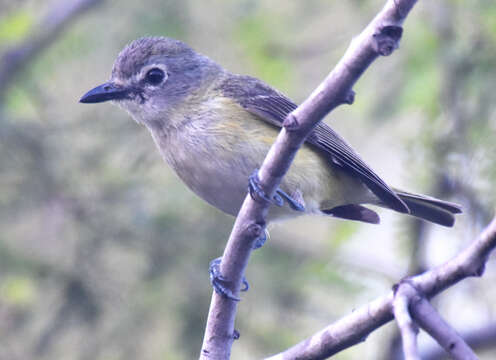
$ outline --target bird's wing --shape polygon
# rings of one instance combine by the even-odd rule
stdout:
[[[397,195],[356,153],[331,127],[321,121],[306,139],[306,143],[316,148],[329,159],[332,164],[357,177],[386,205],[395,210],[405,213],[409,212],[408,207]],[[297,107],[290,99],[259,80],[248,76],[230,75],[218,88],[225,96],[234,100],[247,110],[270,124],[280,127],[286,116]]]

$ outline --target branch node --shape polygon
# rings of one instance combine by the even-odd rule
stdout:
[[[392,288],[393,293],[395,296],[399,288],[400,283],[397,283],[393,285]]]
[[[355,99],[355,95],[356,93],[352,90],[350,90],[346,95],[344,101],[345,104],[351,105],[353,104]]]
[[[297,130],[300,126],[300,125],[296,117],[293,113],[290,113],[285,119],[283,123],[283,127],[289,132]]]
[[[463,267],[463,271],[466,275],[467,276],[480,277],[484,274],[485,270],[485,262],[483,262],[488,260],[486,259],[481,263],[475,263],[467,264]]]
[[[255,223],[251,223],[251,224],[247,226],[246,231],[247,236],[251,238],[259,238],[262,234],[264,225],[263,224]]]
[[[478,267],[475,272],[475,276],[480,277],[484,274],[485,270],[485,265],[486,263],[485,262],[481,264],[482,265]]]
[[[389,56],[393,51],[399,47],[399,42],[401,38],[403,30],[402,26],[392,25],[386,25],[381,27],[377,32],[373,34],[373,48],[376,52],[382,56]]]

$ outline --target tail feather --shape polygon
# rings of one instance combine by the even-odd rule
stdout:
[[[421,201],[426,201],[437,206],[442,208],[454,214],[462,213],[462,209],[460,205],[442,200],[432,197],[424,195],[415,194],[402,191],[395,190],[397,194],[402,200],[409,199],[415,199]]]
[[[396,191],[399,198],[404,201],[410,210],[410,214],[412,215],[434,223],[449,227],[453,226],[455,220],[454,215],[463,212],[459,205],[427,196],[409,193],[401,191]]]

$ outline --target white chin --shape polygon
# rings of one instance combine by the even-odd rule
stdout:
[[[142,109],[138,103],[137,105],[134,101],[128,100],[122,100],[118,101],[112,101],[112,103],[123,109],[132,117],[135,122],[139,124],[144,125],[144,121],[142,120],[141,113]]]

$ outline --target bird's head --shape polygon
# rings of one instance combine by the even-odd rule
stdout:
[[[89,91],[79,100],[83,103],[97,103],[107,101],[112,101],[128,111],[137,122],[145,124],[160,121],[166,121],[168,112],[184,102],[188,98],[207,86],[212,81],[224,70],[208,58],[197,53],[184,43],[180,41],[163,37],[145,37],[134,41],[123,49],[114,63],[110,80]]]

